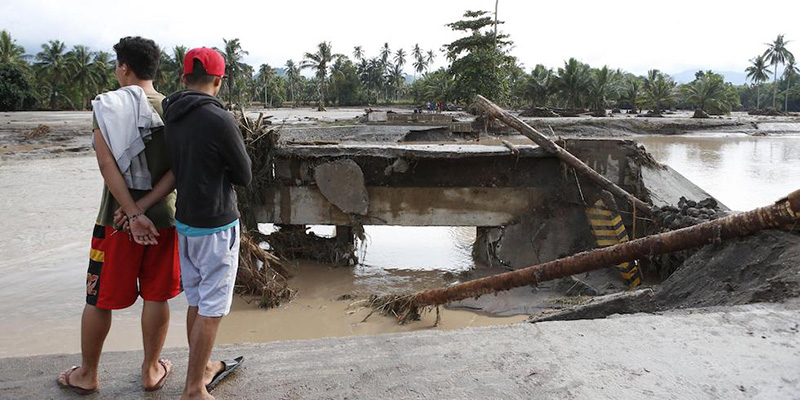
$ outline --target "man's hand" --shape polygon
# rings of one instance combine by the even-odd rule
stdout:
[[[119,227],[119,230],[128,231],[129,229],[127,216],[124,212],[121,207],[115,211],[114,216],[113,222],[115,226]]]
[[[132,237],[137,244],[144,245],[158,245],[157,237],[160,236],[153,222],[144,214],[141,214],[132,219],[128,218],[128,224]]]

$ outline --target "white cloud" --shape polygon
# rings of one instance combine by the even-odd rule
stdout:
[[[136,2],[16,0],[4,0],[0,6],[0,28],[7,30],[32,53],[38,52],[40,44],[50,39],[59,39],[70,45],[86,44],[95,49],[109,49],[121,36],[138,35],[152,38],[167,48],[180,44],[188,46],[222,46],[222,38],[238,37],[249,54],[245,61],[256,66],[263,63],[281,67],[287,59],[301,60],[304,52],[312,51],[321,40],[332,42],[334,51],[351,55],[353,46],[361,44],[369,56],[375,56],[383,43],[388,42],[393,51],[402,46],[408,53],[415,42],[425,49],[438,49],[457,36],[443,25],[458,19],[466,9],[494,10],[494,0],[376,2],[360,0],[251,2],[241,1],[193,1],[182,4],[178,2],[141,0]],[[765,49],[764,44],[782,32],[791,42],[789,48],[800,55],[800,28],[796,16],[800,8],[797,1],[776,1],[764,3],[761,11],[750,4],[727,1],[614,2],[584,1],[554,2],[500,0],[499,17],[507,22],[501,27],[516,44],[512,52],[529,68],[539,63],[558,68],[568,57],[575,57],[594,66],[607,65],[641,74],[653,67],[672,73],[695,68],[741,71],[747,66],[748,60]],[[445,64],[444,55],[439,53],[437,67]]]

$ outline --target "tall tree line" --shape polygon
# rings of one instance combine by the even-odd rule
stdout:
[[[348,54],[337,52],[332,43],[323,41],[296,60],[290,59],[277,68],[265,63],[255,68],[243,61],[249,53],[237,38],[222,38],[223,46],[217,49],[225,58],[227,75],[220,97],[235,107],[257,104],[271,107],[308,105],[323,110],[329,105],[344,106],[408,103],[412,104],[441,103],[468,106],[475,94],[480,93],[507,107],[550,107],[574,113],[585,112],[603,116],[608,108],[626,109],[633,114],[646,109],[653,115],[670,108],[695,109],[710,114],[722,114],[738,109],[760,109],[766,104],[775,109],[800,110],[800,71],[783,35],[768,43],[765,52],[754,57],[745,71],[751,84],[734,86],[712,71],[699,71],[692,82],[680,86],[670,75],[654,69],[641,76],[607,66],[594,67],[571,57],[558,67],[552,68],[539,64],[528,70],[508,53],[512,43],[507,35],[495,29],[503,24],[486,11],[467,11],[461,20],[448,24],[461,37],[441,47],[446,66],[433,69],[439,51],[422,49],[418,44],[407,50],[384,43],[370,57],[362,46],[355,46]],[[92,98],[98,93],[116,88],[113,54],[80,45],[69,46],[58,40],[47,41],[36,54],[26,54],[7,31],[1,31],[0,40],[0,110],[45,109],[88,109]],[[179,45],[162,51],[161,65],[155,84],[158,90],[168,93],[181,89],[180,77],[187,48]]]

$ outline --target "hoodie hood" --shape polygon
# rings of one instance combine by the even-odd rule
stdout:
[[[165,98],[162,103],[165,122],[169,123],[177,121],[181,119],[195,109],[210,103],[223,110],[223,104],[216,98],[206,93],[194,90],[182,90],[174,93]]]

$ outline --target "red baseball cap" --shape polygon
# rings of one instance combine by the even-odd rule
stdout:
[[[225,61],[221,54],[216,50],[204,47],[191,49],[185,56],[184,61],[184,75],[190,75],[194,73],[194,59],[199,60],[205,70],[205,75],[225,76]]]

